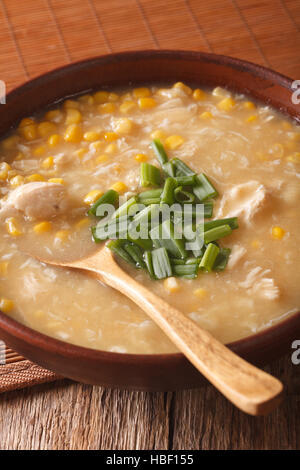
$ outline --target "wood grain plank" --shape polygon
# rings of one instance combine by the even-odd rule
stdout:
[[[108,2],[103,2],[92,0],[94,4],[95,10],[97,17],[101,21],[103,29],[113,52],[136,49],[144,49],[155,48],[156,44],[154,40],[148,25],[145,21],[145,17],[136,0],[128,0],[125,2],[121,0],[111,0]]]
[[[163,0],[139,0],[143,8],[152,31],[156,38],[160,48],[164,48],[175,49],[173,48],[210,51],[210,47],[208,42],[196,21],[187,3],[183,0],[173,0],[172,2]]]
[[[255,36],[260,47],[270,66],[276,70],[280,70],[286,74],[296,78],[296,75],[299,71],[300,33],[283,6],[280,0],[273,0],[272,3],[266,2],[258,2],[255,0],[235,0],[235,1],[249,28]]]
[[[211,0],[202,4],[200,9],[198,0],[187,0],[194,15],[209,42],[213,52],[217,52],[221,54],[228,55],[241,58],[245,58],[245,50],[247,50],[247,59],[266,66],[266,62],[255,40],[245,25],[238,11],[231,0]]]
[[[70,56],[70,59],[74,61],[103,54],[110,52],[110,49],[95,16],[93,6],[90,2],[82,2],[82,0],[66,0],[62,2],[61,0],[48,0],[55,16],[61,32],[62,37]]]
[[[95,450],[170,449],[184,450],[229,449],[300,449],[300,423],[298,418],[300,410],[300,387],[299,366],[292,366],[289,355],[269,367],[268,371],[279,377],[286,385],[286,399],[280,407],[267,417],[252,417],[239,412],[210,385],[204,385],[200,390],[160,393],[134,392],[106,389],[64,381],[12,392],[0,395],[0,449],[91,449]]]
[[[17,0],[2,0],[6,8],[8,17],[14,31],[16,42],[24,61],[24,63],[30,77],[35,76],[53,68],[63,65],[69,61],[64,47],[59,36],[56,26],[46,1],[42,0],[36,0],[33,2],[21,2]]]
[[[294,23],[296,28],[300,31],[300,4],[298,0],[281,0],[283,8],[285,9],[292,22]]]

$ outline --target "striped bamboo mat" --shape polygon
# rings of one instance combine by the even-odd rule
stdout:
[[[245,59],[272,68],[296,79],[300,79],[300,0],[294,0],[149,0],[28,0],[21,2],[17,0],[0,0],[0,80],[4,80],[8,90],[33,77],[57,67],[86,58],[107,53],[127,50],[156,49],[181,49],[198,50],[223,54]],[[4,345],[0,340],[0,392],[57,379],[56,375],[26,360]]]

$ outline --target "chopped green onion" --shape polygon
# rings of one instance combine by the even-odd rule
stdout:
[[[231,249],[227,248],[220,248],[220,251],[218,255],[217,256],[213,269],[216,271],[222,271],[226,268],[231,251]]]
[[[207,244],[214,241],[229,235],[232,233],[232,228],[228,225],[222,225],[217,227],[216,227],[204,232],[204,240],[205,244]]]
[[[137,198],[138,197],[134,196],[129,199],[116,210],[113,215],[114,218],[118,218],[127,215],[128,217],[129,213],[129,209],[134,205],[137,203]]]
[[[164,247],[160,248],[159,248],[152,251],[152,257],[153,269],[155,277],[159,279],[164,279],[164,278],[172,276],[172,270],[169,257],[167,251]]]
[[[176,176],[175,179],[179,187],[180,186],[194,186],[196,183],[196,175],[189,175],[185,176]]]
[[[162,224],[150,230],[150,236],[153,242],[156,247],[165,247],[171,255],[177,258],[187,258],[187,253],[184,246],[185,244],[183,238],[177,240],[174,235],[174,224],[169,220],[165,220]]]
[[[151,251],[145,251],[144,254],[144,261],[150,276],[153,279],[155,279],[155,277],[152,260],[152,255]]]
[[[177,184],[174,178],[170,177],[168,177],[165,181],[164,187],[161,196],[161,203],[165,204],[170,205],[174,204],[175,200],[174,195],[174,191],[177,186]]]
[[[142,162],[140,168],[141,186],[144,187],[153,186],[157,186],[160,184],[161,176],[160,170],[157,167],[145,162]]]
[[[123,216],[116,219],[111,219],[107,222],[103,224],[101,220],[95,227],[91,227],[93,238],[95,242],[99,242],[105,240],[109,238],[116,239],[114,238],[127,239],[127,236],[130,220],[127,216]]]
[[[177,265],[173,266],[173,272],[175,276],[191,279],[193,279],[197,277],[199,266],[200,265],[195,263],[193,264]]]
[[[129,254],[125,251],[124,246],[127,243],[122,240],[116,239],[118,240],[109,240],[106,244],[107,247],[112,251],[123,259],[127,262],[134,265],[135,267],[136,263],[135,262]]]
[[[220,250],[215,244],[212,243],[208,244],[208,245],[200,262],[199,268],[204,271],[211,272],[214,266],[217,257]]]
[[[184,162],[177,158],[174,158],[170,161],[175,164],[176,170],[176,177],[180,176],[184,176],[195,175],[195,172],[187,166]]]
[[[141,268],[146,268],[146,266],[143,257],[143,253],[139,246],[133,244],[129,244],[129,243],[124,245],[124,249],[131,257],[134,261],[136,265],[136,267]]]
[[[97,215],[96,212],[98,207],[103,204],[108,204],[115,205],[119,198],[119,194],[115,191],[110,189],[95,202],[91,207],[88,212],[89,215]]]
[[[238,221],[237,217],[231,217],[233,218],[228,218],[215,220],[206,222],[204,224],[204,231],[207,231],[213,228],[223,225],[228,225],[232,228],[230,229],[237,229],[238,227]]]
[[[151,144],[157,158],[161,166],[163,167],[164,164],[168,162],[168,157],[165,150],[163,145],[159,139],[154,139]]]
[[[168,161],[168,162],[163,164],[162,166],[163,170],[167,175],[171,177],[175,177],[176,169],[172,161]]]
[[[193,187],[193,191],[195,195],[201,202],[207,200],[205,199],[213,198],[218,196],[218,192],[212,184],[208,179],[206,175],[202,173],[196,176],[197,185]]]
[[[185,204],[191,204],[195,201],[195,197],[192,193],[183,190],[182,186],[178,187],[174,190],[174,196],[176,201]]]

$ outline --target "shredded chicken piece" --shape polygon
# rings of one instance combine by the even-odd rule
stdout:
[[[64,186],[56,183],[40,182],[33,182],[18,187],[9,194],[6,200],[1,201],[0,217],[9,217],[21,212],[27,217],[37,219],[41,218],[46,219],[64,212],[68,206],[68,201],[66,197],[66,191]]]
[[[244,222],[248,225],[251,223],[253,217],[263,206],[266,200],[267,192],[266,188],[263,185],[256,181],[252,180],[252,181],[235,186],[225,193],[221,201],[220,207],[218,211],[217,218],[224,217],[231,217],[238,216],[242,218]]]
[[[279,287],[275,283],[274,279],[265,276],[271,272],[270,269],[263,270],[261,267],[257,266],[250,271],[247,276],[245,280],[239,283],[239,286],[246,289],[250,295],[258,295],[263,298],[271,300],[275,300],[279,298],[280,292]]]
[[[243,247],[242,246],[237,244],[232,249],[227,266],[228,269],[231,269],[238,264],[238,262],[242,259],[245,254],[247,250]]]

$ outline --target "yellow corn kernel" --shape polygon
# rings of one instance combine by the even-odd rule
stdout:
[[[18,143],[20,138],[16,135],[11,135],[13,136],[8,137],[2,141],[2,146],[5,150],[9,150],[14,148]]]
[[[288,161],[294,163],[300,163],[300,152],[294,152],[294,153],[290,155],[285,159]]]
[[[207,294],[207,290],[203,288],[198,288],[194,290],[193,293],[196,296],[200,299],[203,299]]]
[[[150,135],[151,139],[157,139],[164,140],[166,137],[166,133],[159,129],[157,129],[153,131]]]
[[[185,92],[187,95],[191,95],[192,93],[192,89],[188,86],[181,82],[178,82],[173,85],[174,88],[178,88]]]
[[[79,107],[80,106],[78,101],[74,100],[71,100],[70,99],[66,100],[63,104],[64,109],[66,109],[67,110],[72,108],[73,109],[78,109]]]
[[[105,91],[98,91],[100,92],[96,92],[94,95],[95,102],[98,104],[107,102],[109,97],[109,92]]]
[[[144,98],[149,97],[151,93],[149,89],[150,88],[144,87],[134,88],[133,93],[134,97],[138,99],[139,98]]]
[[[260,248],[261,244],[262,243],[258,240],[254,240],[251,242],[251,246],[255,249],[256,249]]]
[[[232,110],[236,103],[234,99],[230,97],[226,97],[217,104],[218,108],[223,111],[228,111]]]
[[[81,161],[82,159],[87,152],[89,150],[86,148],[81,148],[77,150],[74,153]]]
[[[292,126],[290,122],[286,121],[282,121],[282,126],[284,130],[287,130],[291,129]]]
[[[82,129],[80,125],[78,124],[72,124],[68,126],[64,134],[64,138],[66,142],[75,143],[76,143],[80,142],[83,136]]]
[[[6,313],[10,312],[14,307],[14,302],[12,300],[5,298],[0,298],[0,310]]]
[[[250,110],[255,109],[256,107],[256,105],[251,101],[245,101],[243,104],[244,108]]]
[[[32,124],[35,124],[35,120],[31,118],[23,118],[20,123],[19,126],[19,128],[22,128]]]
[[[112,142],[118,139],[119,138],[118,134],[114,133],[116,132],[108,131],[110,132],[105,132],[103,136],[106,142]]]
[[[9,263],[4,261],[2,262],[0,262],[0,275],[1,277],[5,277],[6,276],[8,271],[8,267]]]
[[[209,111],[204,111],[204,112],[200,114],[200,118],[208,120],[213,118],[213,116],[211,112]]]
[[[8,173],[11,169],[11,166],[5,162],[2,162],[0,165],[0,180],[4,181],[5,180],[8,178]]]
[[[47,221],[44,221],[39,223],[35,225],[34,224],[33,230],[36,234],[40,234],[48,232],[52,229],[52,225],[51,222]]]
[[[255,152],[256,157],[260,160],[263,161],[267,161],[269,160],[269,156],[266,154],[262,152]]]
[[[116,108],[115,104],[111,102],[107,102],[109,103],[104,103],[99,105],[97,109],[99,113],[104,114],[109,114],[115,112]]]
[[[48,138],[48,142],[47,140],[49,146],[52,147],[56,146],[61,140],[61,136],[58,134],[54,134],[52,135]]]
[[[41,175],[37,173],[35,174],[33,174],[26,177],[26,182],[32,182],[45,181],[45,180],[44,176]]]
[[[40,156],[44,154],[46,150],[46,147],[44,146],[38,146],[40,147],[36,147],[33,152],[34,155],[36,156]]]
[[[56,128],[56,125],[52,122],[48,121],[44,121],[40,123],[37,126],[38,133],[40,137],[45,137],[55,132]]]
[[[88,131],[86,132],[85,132],[83,137],[86,141],[91,142],[98,141],[96,140],[100,139],[101,135],[99,132],[95,131]]]
[[[41,166],[42,168],[47,170],[48,169],[52,168],[54,164],[54,160],[53,156],[50,156],[48,157],[41,162]]]
[[[118,147],[117,146],[115,143],[112,143],[108,145],[105,149],[105,153],[110,154],[112,154],[116,152]]]
[[[117,119],[114,123],[114,127],[117,133],[122,134],[128,134],[132,131],[133,127],[133,121],[127,118],[119,118],[121,119]]]
[[[110,92],[108,95],[108,101],[111,102],[115,102],[119,99],[119,95],[118,94],[114,92]]]
[[[55,178],[57,177],[48,179],[48,182],[52,183],[61,184],[65,184],[65,180],[64,182],[63,178]]]
[[[23,233],[18,227],[18,225],[16,220],[14,217],[10,217],[5,220],[5,226],[8,233],[12,236],[19,236]]]
[[[206,94],[203,90],[199,89],[195,89],[193,93],[193,98],[197,101],[199,101],[205,99]]]
[[[258,116],[256,115],[252,115],[248,117],[247,117],[245,121],[245,122],[250,123],[255,122],[258,118]]]
[[[165,290],[166,290],[170,293],[172,293],[176,292],[180,289],[180,285],[175,277],[170,277],[166,279],[165,279],[163,283]]]
[[[16,175],[11,178],[10,181],[11,186],[15,188],[19,186],[24,184],[25,180],[25,178],[21,175]]]
[[[25,140],[30,141],[35,140],[37,137],[37,128],[36,124],[28,124],[28,125],[20,127],[19,130],[21,134],[24,138]]]
[[[142,98],[138,99],[138,104],[139,108],[143,110],[144,109],[150,109],[156,106],[157,104],[157,102],[152,98],[148,97],[146,98]]]
[[[55,239],[60,241],[63,242],[67,240],[69,238],[70,232],[69,230],[60,230],[55,233]]]
[[[78,98],[78,101],[84,104],[89,105],[93,105],[95,101],[93,97],[94,96],[92,96],[88,94],[84,95]]]
[[[272,238],[275,239],[279,240],[283,238],[285,234],[285,230],[282,228],[278,226],[273,226],[271,232]]]
[[[83,200],[85,204],[89,205],[95,203],[104,193],[100,190],[95,189],[86,194],[86,195]]]
[[[98,156],[95,159],[95,164],[97,165],[105,162],[108,161],[109,158],[107,154],[102,154]]]
[[[148,156],[144,154],[139,154],[135,155],[135,160],[138,162],[146,162],[148,160]]]
[[[79,124],[82,120],[82,116],[81,112],[77,109],[71,108],[67,109],[67,110],[65,122],[67,125],[74,124]]]
[[[165,144],[166,148],[173,150],[178,148],[184,143],[184,139],[181,136],[177,135],[171,135],[173,136],[169,136],[165,141]]]
[[[120,105],[119,109],[121,113],[126,114],[130,112],[136,108],[137,106],[136,102],[128,100],[126,100]]]
[[[90,222],[88,218],[87,217],[82,219],[77,222],[76,222],[75,226],[75,230],[79,230],[83,228],[88,226]]]
[[[115,183],[109,188],[112,189],[119,193],[124,193],[128,189],[125,183],[124,183],[120,181]]]
[[[45,119],[48,121],[60,122],[62,120],[63,114],[59,109],[55,109],[48,111],[45,115]]]

